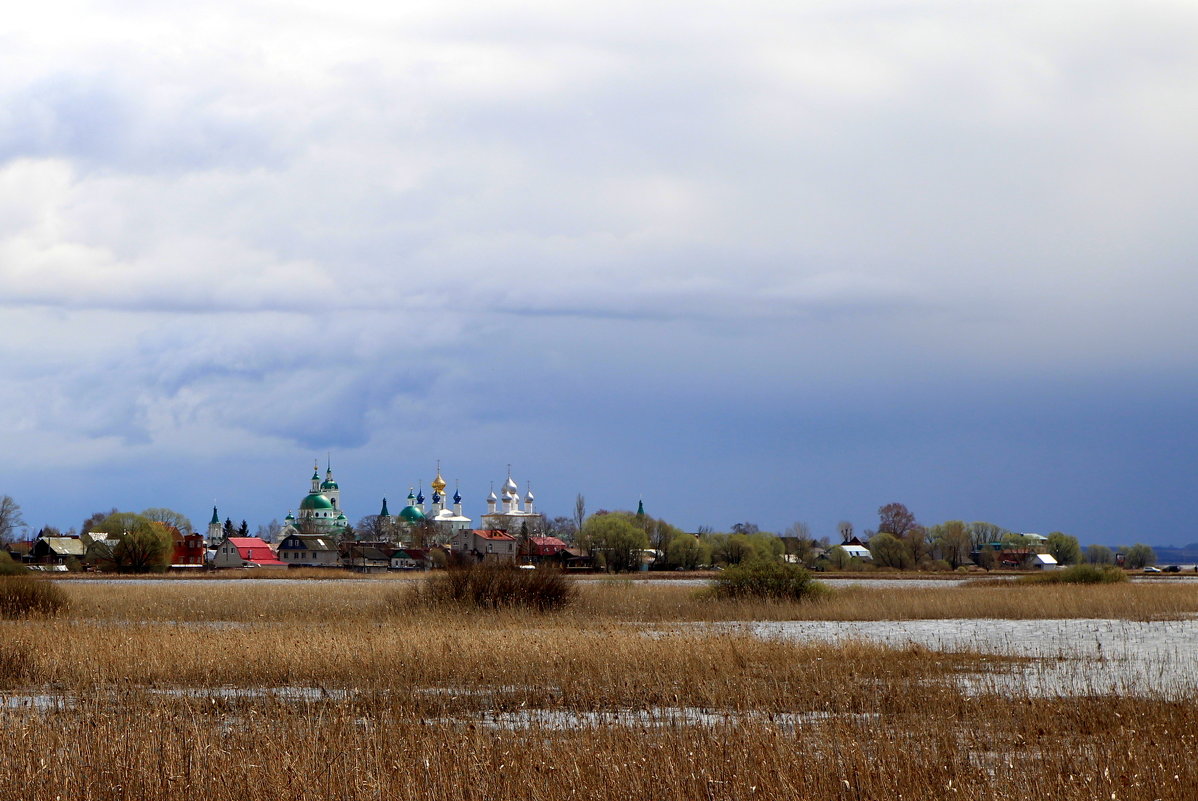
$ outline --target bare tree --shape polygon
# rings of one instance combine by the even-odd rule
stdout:
[[[799,521],[792,524],[785,530],[781,538],[784,546],[784,553],[789,561],[805,564],[809,562],[814,546],[814,541],[811,536],[810,526],[804,522]]]
[[[99,511],[94,513],[84,520],[79,530],[81,535],[98,530],[99,525],[104,521],[111,516],[119,513],[118,509],[114,507],[108,511]]]
[[[586,504],[584,495],[580,493],[576,495],[573,519],[576,532],[581,532],[586,518]]]
[[[0,544],[6,544],[14,538],[18,530],[25,530],[26,524],[22,516],[19,504],[10,496],[6,495],[0,497]]]
[[[902,538],[918,526],[915,516],[902,503],[891,503],[878,508],[879,521],[878,533],[884,532]]]
[[[168,508],[156,507],[144,510],[141,515],[151,521],[161,522],[174,527],[181,533],[186,534],[191,533],[194,529],[189,518],[180,513]]]

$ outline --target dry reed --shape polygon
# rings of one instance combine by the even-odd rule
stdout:
[[[553,616],[519,611],[385,611],[393,583],[158,582],[151,584],[63,584],[73,606],[67,618],[11,621],[0,626],[0,685],[12,702],[0,705],[0,723],[10,744],[0,782],[0,798],[261,801],[268,799],[602,799],[650,798],[991,799],[1194,798],[1198,709],[1189,699],[1021,699],[1016,675],[1004,696],[967,697],[956,680],[961,673],[1003,671],[1014,659],[852,643],[824,644],[765,640],[685,624],[710,619],[914,617],[1065,616],[1130,605],[1133,617],[1174,615],[1196,601],[1190,588],[1129,585],[841,591],[814,605],[696,600],[693,588],[586,582],[578,606]],[[23,708],[14,693],[56,696],[52,709]]]

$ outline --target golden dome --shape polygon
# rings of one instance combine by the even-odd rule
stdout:
[[[447,482],[443,478],[440,473],[438,464],[436,476],[430,484],[431,488],[439,494],[443,494],[444,490],[447,486]]]

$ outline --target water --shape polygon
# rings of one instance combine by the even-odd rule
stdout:
[[[1181,697],[1198,691],[1198,620],[1137,621],[1098,619],[1005,620],[987,619],[951,619],[903,621],[806,621],[760,622],[731,625],[763,637],[808,641],[864,640],[898,647],[916,645],[938,651],[973,651],[1036,659],[1030,663],[1015,666],[1007,673],[962,677],[962,683],[970,692],[1017,692],[1030,696],[1129,695],[1144,697]]]

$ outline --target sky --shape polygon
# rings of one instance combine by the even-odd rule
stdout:
[[[406,2],[51,0],[8,10],[0,28],[0,492],[18,501],[30,526],[76,527],[93,511],[170,506],[202,526],[212,511],[256,527],[299,506],[315,459],[331,459],[351,521],[395,503],[440,468],[477,520],[489,489],[511,473],[549,515],[569,515],[580,492],[589,510],[645,508],[687,530],[749,522],[776,532],[802,520],[816,536],[835,536],[838,520],[869,530],[883,503],[904,502],[922,523],[983,519],[1020,532],[1066,531],[1091,544],[1198,542],[1193,508],[1198,447],[1198,224],[1198,6],[1188,2],[797,0],[790,2]]]

